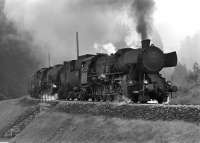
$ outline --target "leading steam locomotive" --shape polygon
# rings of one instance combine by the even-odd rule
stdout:
[[[32,97],[39,98],[46,94],[49,95],[53,95],[57,94],[59,99],[72,100],[78,100],[85,101],[89,100],[96,101],[119,101],[125,97],[131,101],[137,103],[146,103],[150,100],[156,100],[160,103],[166,102],[170,94],[171,93],[177,90],[176,86],[172,86],[171,82],[167,81],[162,76],[159,72],[164,68],[169,67],[173,67],[177,65],[177,56],[176,52],[164,54],[162,50],[152,44],[150,46],[150,39],[142,40],[141,48],[137,49],[126,48],[118,50],[115,54],[110,55],[104,54],[100,54],[92,55],[88,54],[79,56],[77,60],[66,61],[62,64],[47,68],[43,68],[37,71],[32,77],[31,83],[29,88],[29,92]]]

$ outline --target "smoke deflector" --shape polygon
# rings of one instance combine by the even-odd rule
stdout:
[[[168,53],[164,54],[165,63],[164,67],[173,67],[177,65],[177,56],[176,52],[170,52],[172,53]]]

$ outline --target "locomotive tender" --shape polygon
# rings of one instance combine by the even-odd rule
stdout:
[[[112,101],[116,100],[118,101],[125,97],[133,102],[146,103],[150,100],[156,100],[160,103],[166,102],[169,95],[177,90],[176,86],[172,86],[171,82],[167,81],[163,78],[159,72],[164,68],[169,67],[173,67],[177,65],[177,57],[176,52],[173,52],[165,54],[157,47],[153,45],[150,45],[150,39],[142,40],[142,47],[138,49],[125,48],[119,50],[114,54],[111,55],[103,54],[92,55],[88,54],[79,56],[77,60],[66,61],[62,64],[47,68],[43,68],[39,70],[33,75],[29,92],[33,97],[40,98],[45,94],[51,95],[58,94],[58,99],[72,100],[76,99],[77,100],[88,101],[86,100],[99,101]]]

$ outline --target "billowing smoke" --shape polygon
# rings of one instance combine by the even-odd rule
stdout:
[[[150,37],[148,37],[149,35],[147,34],[151,33],[152,20],[152,16],[154,11],[154,8],[155,4],[153,0],[135,0],[132,4],[131,10],[133,11],[132,14],[135,18],[134,21],[135,19],[136,25],[136,29],[139,34],[141,34],[141,39],[145,39]]]
[[[151,16],[153,12],[154,6],[153,0],[92,0],[77,0],[73,1],[67,0],[61,0],[57,1],[53,0],[6,0],[6,12],[9,19],[15,22],[19,29],[27,30],[32,33],[34,39],[37,44],[44,49],[48,50],[51,55],[52,64],[61,63],[65,60],[74,59],[76,56],[75,33],[79,31],[80,51],[80,55],[88,53],[100,52],[94,49],[95,43],[103,45],[110,43],[118,49],[120,48],[131,47],[135,48],[141,40],[139,35],[142,34],[142,39],[147,38],[147,35],[150,30]],[[43,61],[47,61],[46,55],[44,57]]]
[[[128,35],[130,31],[129,25],[123,23],[125,19],[124,16],[124,11],[128,10],[124,8],[133,0],[127,0],[123,1],[117,0],[77,0],[73,1],[69,0],[61,0],[57,1],[53,0],[41,0],[43,1],[35,0],[6,0],[6,12],[9,18],[10,19],[15,22],[19,29],[27,30],[31,32],[35,41],[39,46],[47,49],[51,55],[52,64],[61,63],[65,60],[70,60],[76,58],[76,52],[75,33],[79,32],[80,51],[80,55],[85,54],[98,52],[94,47],[94,43],[103,44],[111,43],[114,45],[119,42],[124,43],[125,39]],[[46,55],[44,57],[43,61],[47,61]]]
[[[29,77],[30,77],[34,70],[36,70],[39,66],[41,64],[39,59],[36,58],[36,54],[35,53],[37,49],[32,43],[32,39],[28,33],[21,33],[19,34],[13,23],[9,22],[2,11],[0,9],[0,63],[1,67],[0,74],[0,100],[6,98],[11,98],[21,96],[26,94]]]
[[[6,0],[6,7],[5,12],[9,19],[14,22],[20,31],[29,31],[32,35],[35,43],[40,46],[43,54],[43,62],[48,63],[47,52],[50,52],[52,64],[61,63],[65,60],[70,60],[76,58],[76,52],[75,33],[79,31],[80,55],[84,54],[101,52],[96,50],[101,48],[95,49],[96,45],[104,45],[108,48],[107,44],[114,45],[109,47],[118,49],[128,47],[136,48],[141,41],[140,34],[142,39],[147,38],[149,33],[151,32],[151,26],[152,22],[151,15],[153,14],[154,6],[154,0],[92,0],[77,0],[73,1],[67,0],[61,0],[57,1],[53,0]],[[112,49],[104,51],[113,51]],[[101,46],[105,50],[105,46]]]

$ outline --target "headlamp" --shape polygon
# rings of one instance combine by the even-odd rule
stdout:
[[[144,84],[148,84],[148,81],[146,80],[144,80]]]

